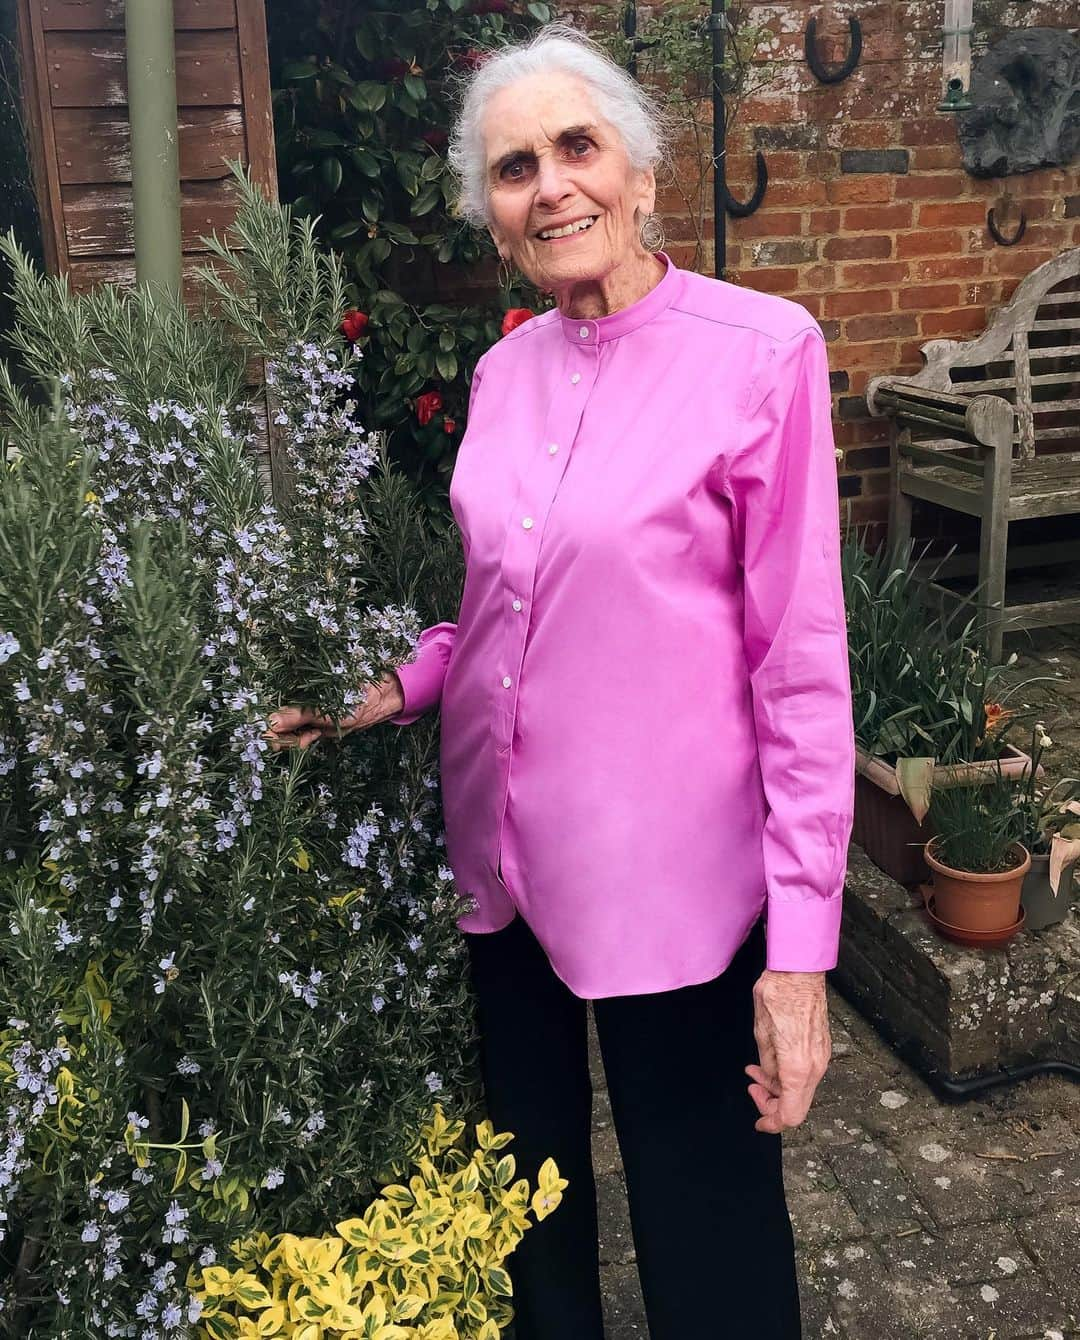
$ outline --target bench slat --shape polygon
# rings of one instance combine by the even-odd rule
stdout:
[[[1015,377],[1001,377],[960,383],[964,394],[998,393],[1004,390],[1015,390]],[[1080,365],[1075,369],[1052,373],[1036,374],[1031,377],[1032,386],[1075,382],[1080,380]]]

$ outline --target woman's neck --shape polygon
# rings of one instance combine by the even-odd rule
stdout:
[[[573,318],[594,319],[616,312],[640,300],[660,282],[666,271],[664,260],[650,252],[641,252],[601,277],[581,280],[555,295],[558,308],[563,314]]]

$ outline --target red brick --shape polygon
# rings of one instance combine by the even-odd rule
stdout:
[[[792,292],[787,295],[804,307],[816,320],[820,320],[822,313],[822,294],[809,294],[802,292]]]
[[[830,180],[839,173],[839,154],[831,149],[805,152],[802,169],[805,174],[823,180]]]
[[[879,148],[895,148],[897,143],[895,123],[885,120],[855,120],[846,118],[829,128],[830,141],[835,147],[868,149]],[[864,38],[867,33],[864,25]]]
[[[740,106],[740,114],[755,124],[782,124],[798,121],[800,117],[800,110],[796,94],[786,94],[778,96],[767,97],[760,95],[746,99]]]
[[[918,256],[957,256],[961,254],[962,244],[961,234],[954,231],[934,231],[926,230],[902,235],[896,237],[896,255],[903,258]]]
[[[917,371],[924,365],[925,361],[921,353],[921,348],[925,340],[921,337],[916,341],[901,343],[896,371],[899,374]]]
[[[896,363],[897,343],[893,341],[881,341],[848,346],[843,357],[844,365],[849,371],[858,367],[865,367],[873,370],[874,375],[886,370],[892,370]]]
[[[909,266],[904,262],[861,262],[845,264],[840,268],[841,284],[846,288],[868,288],[897,285],[901,284],[907,279]]]
[[[701,226],[701,221],[683,213],[668,212],[664,211],[663,216],[665,235],[669,240],[678,241],[695,241],[698,236],[698,230]],[[707,230],[711,233],[711,219]]]
[[[803,215],[796,212],[774,212],[763,209],[746,218],[737,218],[729,220],[729,227],[739,238],[770,237],[799,237],[802,232]]]
[[[854,291],[842,289],[826,296],[825,307],[825,315],[840,317],[889,312],[893,310],[893,293],[886,289],[866,291]]]
[[[955,306],[961,301],[960,288],[958,284],[942,284],[938,285],[906,285],[898,291],[899,307],[908,310],[917,309],[938,309]]]
[[[802,267],[799,274],[800,288],[805,291],[830,289],[836,286],[836,267],[828,264],[816,264],[809,266]]]
[[[762,292],[786,295],[792,293],[798,287],[799,272],[795,267],[775,268],[756,270],[746,276],[746,286]]]
[[[770,179],[767,189],[767,199],[770,206],[789,205],[808,205],[824,203],[827,198],[825,182],[811,178],[788,181],[774,181],[770,170]]]
[[[900,143],[905,146],[950,145],[956,146],[956,118],[950,114],[939,114],[932,116],[925,116],[909,121],[902,122],[900,126]]]
[[[960,169],[962,165],[961,155],[958,145],[954,142],[946,145],[912,148],[910,165],[913,170],[927,170]]]
[[[851,203],[888,202],[893,198],[894,177],[882,174],[852,174],[838,177],[826,183],[826,187],[829,201],[833,203]]]
[[[989,267],[993,272],[1005,275],[1023,275],[1058,254],[1053,250],[1029,250],[1022,244],[1016,248],[1003,248],[997,245],[989,253],[993,258]]]
[[[983,255],[968,256],[954,255],[945,258],[914,261],[911,266],[911,278],[916,281],[929,281],[954,278],[961,279],[981,276],[984,272],[986,262]]]
[[[834,234],[839,231],[841,220],[841,213],[839,209],[811,210],[809,217],[809,230],[812,235],[819,236],[827,234]]]
[[[918,227],[962,226],[982,221],[985,216],[985,206],[981,200],[956,200],[946,203],[929,203],[919,206]]]
[[[892,256],[893,240],[887,235],[866,235],[855,237],[830,237],[823,248],[823,253],[826,258],[839,260],[854,259],[882,259]],[[815,218],[811,215],[811,226]]]
[[[853,343],[904,337],[914,334],[917,327],[916,317],[912,314],[891,313],[878,316],[863,316],[853,317],[848,320],[845,327],[845,337]]]
[[[986,322],[986,313],[980,308],[960,308],[950,311],[925,312],[922,316],[920,324],[923,335],[927,337],[961,337],[984,329]]]
[[[909,174],[896,179],[895,199],[939,199],[954,200],[965,193],[967,184],[958,173],[947,171],[926,175]]]
[[[850,206],[844,210],[843,223],[845,231],[878,231],[885,232],[912,227],[913,217],[912,205],[904,203],[896,203],[887,205],[874,205]]]

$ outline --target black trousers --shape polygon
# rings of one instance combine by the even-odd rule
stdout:
[[[753,1035],[752,985],[764,968],[764,924],[759,921],[725,972],[710,982],[666,992],[596,1000],[594,1012],[615,1126],[626,1177],[633,1236],[651,1340],[799,1340],[801,1332],[793,1237],[783,1190],[780,1136],[757,1132],[743,1065],[759,1061]],[[602,1340],[597,1214],[590,1145],[592,1095],[587,1052],[587,1005],[561,982],[521,916],[500,932],[466,935],[479,1011],[481,1062],[489,1114],[497,1131],[513,1131],[517,1173],[534,1183],[539,1165],[550,1155],[569,1182],[561,1204],[549,1217],[529,1229],[507,1263],[514,1287],[517,1340]]]

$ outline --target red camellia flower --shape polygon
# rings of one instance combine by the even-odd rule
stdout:
[[[355,342],[360,336],[364,334],[369,323],[369,317],[363,312],[356,309],[351,309],[344,314],[340,327],[341,333],[351,342]]]
[[[452,434],[456,428],[456,421],[452,418],[448,416],[444,416],[443,424],[444,430],[448,434]]]
[[[379,77],[384,80],[400,79],[410,72],[412,68],[409,63],[400,58],[387,58],[376,63],[376,72]]]
[[[431,147],[435,148],[440,147],[446,143],[448,138],[448,134],[446,130],[439,128],[432,128],[422,134],[420,138]]]
[[[512,7],[508,0],[472,0],[465,12],[471,15],[497,14],[506,15],[512,13]]]
[[[416,402],[416,415],[421,425],[426,425],[443,407],[443,400],[441,394],[435,390],[418,396]]]
[[[488,57],[489,53],[475,48],[470,48],[455,54],[452,63],[459,68],[470,69],[477,69]]]
[[[534,314],[531,309],[523,308],[507,309],[502,321],[501,330],[504,336],[531,318]]]

